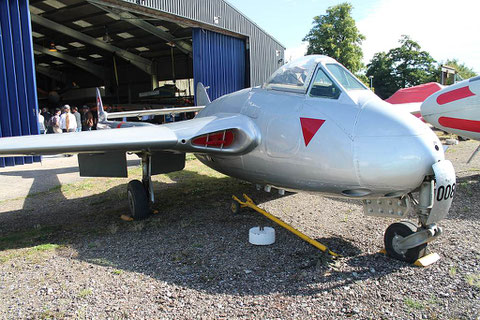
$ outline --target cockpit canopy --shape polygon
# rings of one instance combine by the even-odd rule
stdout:
[[[306,93],[313,77],[313,82],[312,89],[317,89],[317,91],[323,87],[327,86],[336,93],[329,98],[338,98],[341,89],[337,87],[337,83],[346,90],[366,90],[367,88],[345,68],[333,59],[326,56],[319,55],[303,56],[283,66],[273,73],[271,77],[264,83],[263,88],[275,90],[302,93]],[[318,69],[316,75],[314,75],[318,64],[321,64]]]

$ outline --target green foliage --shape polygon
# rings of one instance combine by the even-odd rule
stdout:
[[[368,77],[363,73],[359,73],[355,74],[355,75],[365,86],[370,87],[370,81]]]
[[[352,6],[348,3],[343,3],[328,8],[325,15],[318,16],[314,17],[313,27],[303,40],[309,42],[307,54],[321,54],[329,56],[335,59],[354,73],[358,72],[363,66],[361,61],[363,56],[362,50],[360,46],[365,37],[359,31],[356,26],[355,21],[351,16]]]
[[[92,289],[88,288],[81,290],[78,295],[79,298],[85,298],[90,295],[92,294]]]
[[[387,53],[382,52],[375,54],[373,58],[367,67],[367,76],[373,76],[373,84],[377,95],[384,99],[389,97],[399,89],[418,85],[436,80],[438,76],[438,70],[435,65],[435,61],[428,52],[422,51],[420,45],[404,34],[399,41],[400,46],[392,49]]]
[[[466,282],[471,286],[473,286],[479,289],[480,289],[480,274],[470,274],[466,276]]]
[[[406,298],[404,302],[405,302],[405,305],[411,309],[422,310],[424,309],[424,306],[422,302],[414,300],[410,298]]]

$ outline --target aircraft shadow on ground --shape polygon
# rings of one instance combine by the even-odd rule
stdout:
[[[58,188],[61,184],[58,175],[65,174],[69,174],[74,173],[79,171],[78,166],[72,166],[63,168],[35,170],[27,170],[7,172],[0,172],[0,176],[10,176],[21,177],[24,179],[33,179],[33,181],[28,194],[30,196],[34,195],[40,192],[44,192],[53,189]],[[140,164],[140,159],[136,160],[130,160],[126,161],[128,166],[134,166]]]
[[[101,194],[75,199],[66,199],[60,189],[45,194],[26,198],[24,208],[0,214],[0,250],[29,247],[41,244],[52,243],[66,246],[61,250],[72,251],[75,259],[120,270],[142,273],[159,280],[211,293],[223,293],[243,295],[259,295],[274,292],[283,292],[293,295],[308,295],[338,287],[346,286],[356,280],[349,272],[336,268],[336,263],[318,250],[281,228],[277,228],[277,243],[267,247],[252,246],[248,241],[248,230],[253,226],[274,224],[259,214],[232,215],[229,209],[232,194],[246,193],[260,203],[274,199],[281,196],[256,191],[255,186],[229,177],[215,178],[187,170],[180,173],[170,174],[174,183],[154,183],[158,203],[154,207],[162,212],[142,221],[126,222],[119,219],[119,215],[127,213],[126,184],[116,186]],[[358,267],[358,279],[381,277],[408,265],[391,260],[377,254],[364,255],[353,243],[334,237],[318,239],[345,256],[347,263]],[[372,259],[375,264],[383,267],[373,274],[365,265],[372,264]]]

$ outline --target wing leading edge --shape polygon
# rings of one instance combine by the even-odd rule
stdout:
[[[186,107],[170,108],[156,109],[148,110],[126,111],[110,113],[106,113],[106,119],[118,119],[126,117],[139,117],[147,115],[168,115],[189,112],[196,112],[204,109],[204,106],[196,106],[192,107]]]
[[[135,127],[122,129],[104,130],[63,134],[36,135],[0,138],[0,156],[39,155],[69,153],[87,153],[119,151],[131,152],[152,151],[158,150],[188,152],[227,154],[240,154],[247,153],[258,145],[260,138],[259,132],[256,126],[248,117],[241,115],[225,115],[197,118],[180,122],[156,126]],[[228,144],[220,138],[215,141],[208,141],[209,137],[225,136],[226,132],[234,138]]]

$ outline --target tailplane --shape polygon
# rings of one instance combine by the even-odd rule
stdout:
[[[98,116],[98,120],[99,122],[103,122],[107,120],[107,114],[104,110],[100,92],[99,88],[97,86],[96,91],[96,103]]]
[[[196,104],[201,106],[205,106],[209,104],[210,104],[211,101],[205,88],[204,85],[200,82],[197,83],[196,94]]]

